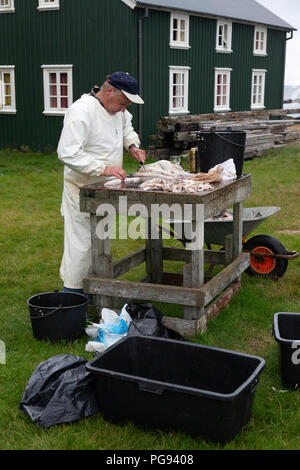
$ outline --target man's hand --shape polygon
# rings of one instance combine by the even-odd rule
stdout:
[[[139,162],[140,162],[144,163],[146,159],[146,152],[143,150],[138,148],[134,145],[131,145],[129,149],[131,156]]]
[[[114,176],[122,180],[126,178],[126,173],[121,167],[117,166],[106,166],[103,173],[103,176]]]

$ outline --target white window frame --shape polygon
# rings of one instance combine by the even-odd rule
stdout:
[[[232,53],[232,22],[224,19],[218,19],[217,21],[216,38],[216,50],[217,52],[228,53]],[[222,45],[219,44],[220,35],[219,33],[220,27],[222,30],[221,36],[222,40]],[[227,29],[227,35],[225,32]]]
[[[56,115],[63,115],[67,112],[68,108],[58,108],[60,107],[55,108],[51,107],[50,102],[50,84],[49,77],[50,73],[67,73],[68,77],[68,105],[70,106],[73,101],[73,86],[72,69],[73,65],[42,65],[41,67],[43,71],[44,95],[44,109],[43,114],[51,116]],[[58,97],[60,97],[59,92],[58,93]]]
[[[60,4],[59,0],[55,0],[50,2],[46,0],[39,0],[39,3],[37,9],[40,11],[60,10]]]
[[[0,3],[0,14],[3,13],[14,13],[15,11],[14,4],[14,0],[9,0],[8,5],[1,5]]]
[[[169,114],[189,114],[188,105],[188,97],[189,75],[190,67],[186,66],[169,66]],[[174,80],[174,74],[180,74],[184,76],[184,84],[182,85],[178,84],[178,86],[183,86],[183,95],[182,93],[183,105],[181,106],[175,107],[173,102],[174,98],[173,92]]]
[[[267,54],[267,28],[262,26],[255,26],[254,29],[254,35],[253,54],[255,55],[266,56]],[[257,49],[257,41],[256,37],[258,33],[259,37],[259,40],[258,38],[259,46]],[[264,34],[264,39],[261,38],[262,34]],[[260,46],[263,41],[263,47]]]
[[[231,75],[232,69],[230,68],[215,68],[215,79],[214,102],[214,112],[224,112],[231,111],[230,104],[230,91]],[[220,84],[217,83],[218,75],[226,76],[226,89],[227,93],[224,94],[224,89],[222,89],[223,86],[224,88],[223,77],[222,79],[222,83]],[[225,95],[226,100],[225,104],[218,105],[217,100],[218,96],[221,96],[222,102]],[[221,88],[220,91],[220,95],[219,95],[218,90],[218,86],[222,87]]]
[[[0,65],[0,114],[16,114],[16,105],[15,82],[15,75],[14,70],[15,66],[14,65],[4,66]],[[9,105],[5,105],[4,100],[4,93],[5,93],[4,89],[5,85],[3,79],[2,81],[2,77],[3,73],[10,73],[11,81],[10,80],[11,92],[11,104]]]
[[[265,78],[267,70],[259,69],[252,69],[252,74],[251,97],[251,109],[253,110],[258,109],[265,109],[264,101],[265,95]],[[261,77],[261,83],[258,82],[260,77]],[[261,90],[257,89],[257,87],[261,87]],[[255,82],[255,76],[257,81]]]
[[[182,49],[190,49],[189,40],[189,15],[185,13],[175,11],[170,13],[170,44],[169,44],[171,48]],[[173,23],[176,18],[177,21],[179,25],[182,20],[185,21],[185,28],[184,32],[185,36],[185,40],[184,41],[178,40],[174,40],[173,37],[174,28],[173,27]]]

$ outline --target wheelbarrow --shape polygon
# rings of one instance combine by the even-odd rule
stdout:
[[[251,276],[261,276],[276,279],[283,276],[288,266],[288,261],[298,257],[300,253],[293,251],[287,251],[282,243],[274,237],[267,235],[256,235],[246,241],[246,237],[258,226],[269,217],[280,211],[280,207],[268,207],[243,208],[243,241],[242,239],[243,252],[250,252],[250,266],[245,272]],[[224,245],[226,236],[232,233],[233,229],[232,211],[229,210],[218,216],[206,220],[204,224],[204,240],[209,250],[212,244]]]
[[[267,235],[256,235],[246,241],[246,237],[258,226],[269,217],[280,211],[280,207],[268,207],[243,208],[243,233],[242,246],[243,252],[250,252],[250,265],[245,272],[251,276],[268,277],[274,279],[282,277],[286,270],[288,265],[288,261],[298,257],[300,253],[293,251],[287,251],[282,243],[274,237]],[[216,216],[204,221],[204,241],[210,250],[212,245],[222,245],[221,250],[224,249],[226,236],[233,233],[233,214],[232,210],[227,210]],[[170,228],[170,232],[172,236],[177,236],[171,223]],[[184,245],[190,241],[184,238],[179,239]],[[214,265],[211,265],[209,269],[208,274],[212,271]]]

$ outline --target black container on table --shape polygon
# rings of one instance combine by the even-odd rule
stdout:
[[[216,130],[213,128],[208,131],[197,131],[197,148],[198,146],[196,169],[197,167],[197,172],[207,172],[216,165],[222,163],[231,158],[234,160],[237,176],[238,178],[242,176],[244,158],[244,154],[246,138],[246,132],[244,131],[232,130],[230,127],[225,130]]]
[[[192,343],[183,341],[146,336],[127,336],[88,362],[86,368],[93,376],[96,395],[100,411],[104,418],[116,422],[131,420],[148,427],[179,430],[217,442],[225,442],[233,438],[249,420],[259,375],[265,366],[265,361],[258,357]]]
[[[54,292],[41,293],[30,297],[27,301],[29,308],[32,327],[34,337],[41,341],[48,340],[52,342],[58,342],[62,340],[72,341],[81,337],[85,331],[86,318],[88,299],[85,295],[77,293],[63,292],[54,291]]]
[[[287,388],[295,390],[300,389],[300,313],[283,312],[279,312],[274,315],[273,324],[273,331],[274,337],[278,345],[279,359],[280,369],[282,381]]]

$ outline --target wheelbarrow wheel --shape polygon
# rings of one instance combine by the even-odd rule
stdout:
[[[249,276],[255,276],[268,277],[273,279],[277,279],[283,276],[287,268],[288,260],[284,258],[280,258],[272,257],[272,255],[280,254],[286,254],[286,250],[282,243],[273,237],[266,235],[259,235],[253,237],[246,242],[243,246],[243,251],[250,251],[250,265],[246,272]],[[270,256],[263,256],[265,254]]]

